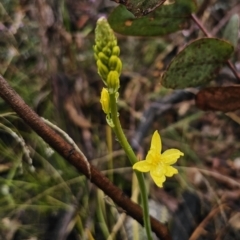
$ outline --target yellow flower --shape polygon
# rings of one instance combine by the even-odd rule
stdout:
[[[107,114],[111,113],[110,112],[110,99],[108,91],[106,88],[103,88],[101,94],[100,102],[102,106],[102,110]]]
[[[137,170],[141,172],[149,172],[150,170],[150,174],[157,186],[162,187],[166,179],[166,175],[168,177],[172,177],[173,175],[178,173],[178,170],[171,166],[170,165],[174,164],[177,160],[179,157],[184,155],[184,153],[183,153],[177,149],[171,149],[167,150],[161,154],[162,147],[160,135],[159,135],[158,131],[155,131],[152,137],[150,150],[149,150],[145,160],[141,161],[138,162],[133,165],[133,169]]]

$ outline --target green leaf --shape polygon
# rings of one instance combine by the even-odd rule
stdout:
[[[226,27],[223,34],[223,38],[232,43],[235,48],[237,47],[238,39],[239,23],[239,18],[238,14],[234,14],[230,19],[226,26]]]
[[[229,43],[223,40],[215,38],[202,38],[193,42],[183,49],[172,61],[163,75],[161,81],[162,85],[167,88],[180,88],[195,87],[203,84],[213,79],[217,75],[218,71],[222,66],[230,57],[234,50],[233,46]]]
[[[158,7],[162,5],[166,0],[112,0],[125,6],[126,6],[127,10],[131,12],[137,17],[143,16],[148,14],[153,11]]]
[[[109,23],[114,31],[120,33],[124,35],[139,36],[159,36],[164,35],[183,29],[190,17],[191,13],[196,10],[196,6],[195,1],[191,0],[176,0],[174,4],[168,5],[163,5],[159,7],[153,12],[145,16],[140,18],[136,18],[132,13],[127,10],[125,6],[121,5],[114,9],[110,15],[108,19]]]

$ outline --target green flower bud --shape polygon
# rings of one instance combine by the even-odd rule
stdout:
[[[101,62],[101,60],[97,60],[97,62],[98,72],[102,79],[105,84],[107,83],[107,79],[109,71],[106,65]]]
[[[94,57],[96,61],[98,60],[98,56],[95,52],[94,54]]]
[[[108,65],[110,70],[113,71],[113,70],[117,71],[119,75],[120,75],[122,68],[122,64],[121,60],[117,57],[118,56],[112,55],[109,60]]]
[[[113,31],[108,23],[106,18],[102,17],[97,21],[97,26],[95,32],[96,36],[95,38],[96,42],[100,42],[106,45],[110,42],[116,41],[116,39],[114,35]]]
[[[103,52],[99,52],[98,56],[98,60],[99,58],[107,67],[108,65],[109,57],[106,56]]]
[[[109,47],[113,48],[113,47],[117,46],[117,40],[115,38],[114,40],[108,43]]]
[[[95,47],[96,45],[96,51],[99,52],[100,52],[103,46],[103,44],[101,42],[97,41]],[[95,50],[95,49],[94,48],[94,50]]]
[[[118,46],[114,46],[112,50],[112,55],[119,56],[120,52],[120,48]]]
[[[99,53],[99,49],[98,49],[97,45],[95,45],[93,46],[94,54],[98,54]]]
[[[102,110],[107,114],[111,113],[110,112],[110,99],[108,91],[106,88],[103,88],[101,94],[100,102],[102,106]]]
[[[107,77],[107,84],[109,91],[109,93],[113,93],[117,92],[120,86],[119,75],[120,74],[116,71],[110,71]]]
[[[106,56],[110,57],[111,55],[111,49],[108,47],[104,47],[102,51]]]

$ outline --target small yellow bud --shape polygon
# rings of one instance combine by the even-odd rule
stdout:
[[[107,114],[111,113],[110,112],[110,99],[108,91],[106,88],[103,88],[101,94],[100,102],[102,106],[102,110]]]
[[[110,93],[114,93],[118,91],[119,87],[120,87],[119,74],[117,71],[110,71],[107,77],[107,85]]]

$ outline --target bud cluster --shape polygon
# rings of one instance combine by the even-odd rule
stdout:
[[[110,93],[114,93],[118,91],[120,83],[119,82],[119,77],[121,73],[122,67],[122,63],[119,57],[120,49],[117,44],[117,40],[110,26],[105,18],[100,18],[97,23],[97,26],[95,32],[95,44],[93,48],[98,70],[98,72],[104,83],[107,87]]]

